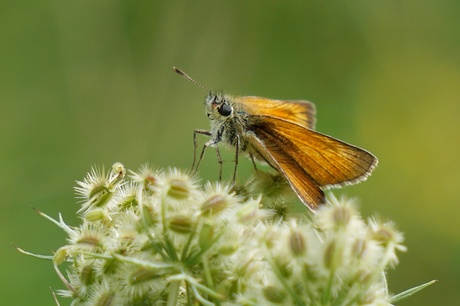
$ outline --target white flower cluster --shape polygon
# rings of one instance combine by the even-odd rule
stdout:
[[[67,289],[59,292],[63,296],[72,297],[74,305],[390,305],[391,299],[388,293],[384,272],[397,263],[396,251],[404,251],[401,233],[396,230],[393,223],[372,219],[364,222],[351,201],[332,198],[314,216],[307,210],[295,213],[289,209],[291,198],[288,186],[275,175],[259,172],[242,187],[235,188],[219,183],[207,183],[200,187],[197,179],[175,169],[160,172],[147,165],[128,176],[122,164],[116,163],[107,174],[102,167],[93,169],[76,189],[82,203],[79,213],[83,223],[77,227],[67,226],[62,219],[58,223],[68,234],[68,244],[59,248],[54,257],[55,266],[67,266],[67,277],[59,273]]]

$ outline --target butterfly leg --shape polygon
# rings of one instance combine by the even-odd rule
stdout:
[[[191,172],[195,173],[198,168],[199,163],[200,163],[203,156],[204,155],[204,151],[206,147],[206,144],[203,148],[203,150],[200,156],[200,159],[196,168],[194,172],[194,170],[196,161],[197,143],[196,136],[198,134],[206,135],[207,136],[211,136],[211,134],[209,131],[203,130],[194,130],[193,137],[194,146],[193,161],[191,169]]]
[[[233,176],[233,185],[235,185],[237,172],[239,157],[240,142],[240,138],[237,134],[236,138],[235,147],[235,164]]]
[[[254,157],[252,153],[250,153],[249,156],[253,164],[255,170],[257,171],[258,170],[256,165]]]
[[[222,179],[223,165],[223,161],[220,154],[219,147],[217,146],[215,146],[215,149],[217,158],[219,165],[219,181],[223,180]]]

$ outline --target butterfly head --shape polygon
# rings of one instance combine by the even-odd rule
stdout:
[[[210,92],[205,100],[205,105],[207,117],[211,120],[220,120],[218,119],[224,120],[228,117],[233,114],[233,108],[228,101],[223,95],[217,94]]]

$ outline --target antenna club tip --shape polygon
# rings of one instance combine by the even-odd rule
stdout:
[[[184,75],[184,72],[180,70],[180,69],[175,66],[173,66],[173,70],[177,73],[183,75]]]
[[[180,75],[184,77],[193,83],[201,88],[206,91],[210,91],[202,85],[193,79],[184,72],[178,68],[174,66],[173,65],[173,70]]]

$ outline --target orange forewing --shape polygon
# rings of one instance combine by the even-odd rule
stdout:
[[[377,159],[369,152],[331,137],[311,130],[291,122],[272,117],[255,115],[250,129],[254,134],[254,150],[269,163],[285,175],[290,184],[304,203],[314,210],[318,205],[324,202],[324,195],[320,188],[338,187],[359,182],[365,180],[377,163]]]
[[[248,114],[255,115],[269,116],[279,118],[315,130],[316,118],[315,119],[316,109],[313,103],[303,100],[277,100],[260,97],[250,96],[241,97],[235,98],[235,102],[239,103]]]

